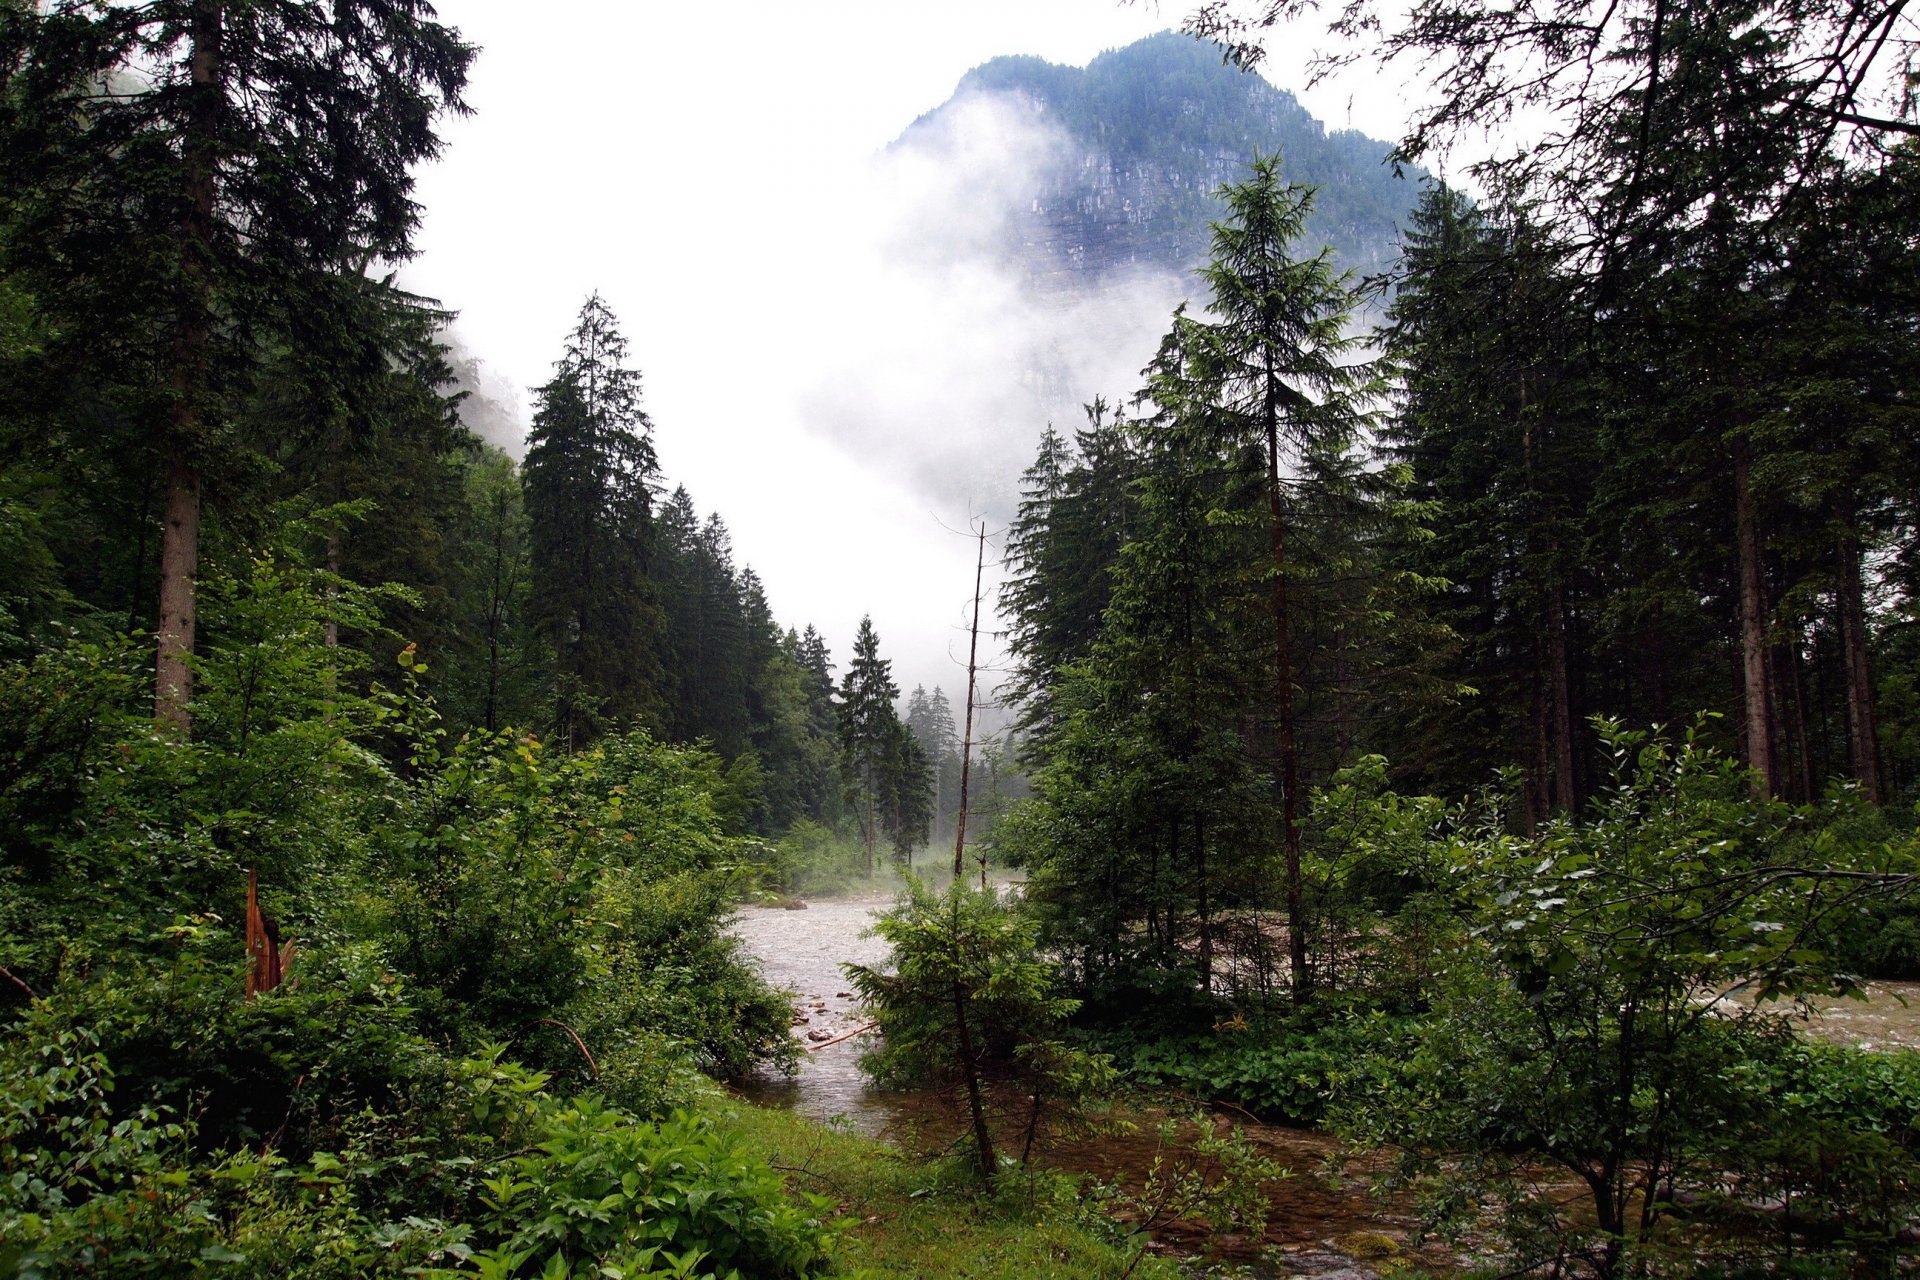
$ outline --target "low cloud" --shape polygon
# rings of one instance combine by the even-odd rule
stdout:
[[[524,457],[526,445],[525,395],[521,388],[473,351],[462,336],[457,323],[437,335],[447,349],[447,360],[454,375],[453,390],[464,394],[458,409],[462,424],[487,443],[502,450],[518,461]]]
[[[1101,278],[1097,286],[1069,287],[1032,280],[1021,238],[1034,224],[1022,216],[1050,173],[1083,157],[1047,114],[1019,95],[970,93],[922,121],[873,162],[865,184],[849,202],[848,224],[861,230],[843,247],[839,295],[821,311],[834,317],[805,338],[820,344],[804,364],[814,371],[796,401],[803,425],[907,483],[939,509],[983,511],[1003,524],[1017,505],[1018,477],[1048,421],[1069,429],[1082,421],[1081,406],[1098,394],[1117,400],[1131,395],[1190,280],[1159,271]]]

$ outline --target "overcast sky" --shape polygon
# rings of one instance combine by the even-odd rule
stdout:
[[[759,571],[782,625],[817,625],[842,665],[861,614],[871,613],[903,690],[922,682],[964,690],[965,624],[972,579],[972,542],[952,533],[984,502],[982,469],[1017,476],[1045,422],[1019,420],[1013,340],[1054,325],[1064,346],[1090,351],[1086,394],[1126,395],[1164,320],[1161,295],[1181,282],[1152,282],[1127,316],[1018,311],[1003,282],[965,256],[984,183],[1002,156],[1015,171],[1048,143],[979,112],[946,166],[880,156],[914,118],[943,102],[966,70],[998,54],[1034,54],[1069,65],[1178,23],[1184,9],[1101,0],[864,1],[746,0],[711,7],[611,0],[441,0],[441,15],[482,48],[468,93],[475,115],[446,126],[447,152],[418,182],[426,219],[406,282],[459,312],[458,336],[499,377],[522,390],[544,382],[583,298],[597,288],[620,317],[643,381],[664,475],[729,524],[738,561]],[[1333,85],[1301,98],[1328,123],[1391,138],[1403,116],[1394,95]],[[1267,77],[1298,92],[1309,41],[1283,38],[1271,44]]]

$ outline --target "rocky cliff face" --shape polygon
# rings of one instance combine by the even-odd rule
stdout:
[[[1253,155],[1278,152],[1291,179],[1319,187],[1303,250],[1331,247],[1338,264],[1364,273],[1383,269],[1396,255],[1396,227],[1417,198],[1419,172],[1397,177],[1386,161],[1390,145],[1351,131],[1329,131],[1285,91],[1223,64],[1215,47],[1171,32],[1096,57],[1085,69],[1057,66],[1032,57],[997,58],[967,74],[950,100],[914,123],[895,145],[906,148],[939,129],[960,104],[979,96],[996,96],[1053,133],[1054,143],[1008,211],[1009,240],[1031,282],[1044,290],[1097,288],[1117,274],[1147,270],[1185,274],[1209,256],[1209,223],[1220,215],[1216,189],[1243,176]]]

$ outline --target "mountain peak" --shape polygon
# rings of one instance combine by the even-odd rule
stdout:
[[[1018,98],[1066,141],[1012,208],[1027,270],[1036,283],[1056,288],[1098,283],[1113,273],[1144,269],[1188,271],[1206,260],[1221,184],[1241,180],[1255,155],[1280,154],[1287,177],[1319,188],[1302,251],[1330,247],[1338,264],[1367,272],[1385,266],[1397,253],[1397,226],[1418,197],[1418,170],[1398,178],[1387,162],[1392,145],[1349,130],[1330,131],[1285,90],[1223,62],[1217,46],[1169,30],[1100,54],[1081,69],[1023,55],[997,57],[965,73],[949,101],[914,122],[895,145],[911,146],[919,134],[940,125],[960,103],[984,95]]]

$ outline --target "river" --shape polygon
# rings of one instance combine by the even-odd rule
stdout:
[[[809,902],[799,910],[766,905],[742,908],[731,927],[771,983],[794,994],[795,1032],[809,1048],[795,1077],[763,1076],[745,1087],[746,1096],[913,1150],[942,1146],[955,1130],[946,1101],[921,1093],[869,1088],[858,1068],[866,1021],[840,967],[842,963],[877,964],[885,958],[886,944],[866,934],[874,913],[892,902],[890,891]],[[1405,1198],[1383,1200],[1369,1193],[1370,1161],[1348,1161],[1336,1168],[1325,1167],[1337,1144],[1312,1131],[1244,1122],[1246,1135],[1295,1174],[1278,1191],[1264,1240],[1228,1242],[1228,1254],[1249,1263],[1265,1248],[1267,1275],[1314,1275],[1329,1280],[1366,1280],[1410,1264],[1442,1273],[1460,1267],[1460,1258],[1417,1240],[1415,1209]],[[1920,983],[1870,983],[1868,1001],[1818,1001],[1807,1029],[1813,1034],[1867,1048],[1920,1048]],[[1061,1167],[1123,1184],[1137,1184],[1159,1148],[1150,1116],[1131,1134],[1053,1145],[1045,1158]],[[1195,1246],[1197,1229],[1177,1224],[1164,1234],[1163,1245],[1184,1251]]]
[[[874,912],[890,904],[890,893],[811,901],[803,910],[759,905],[741,909],[732,927],[770,982],[794,993],[795,1031],[809,1048],[795,1077],[763,1076],[742,1090],[748,1097],[915,1150],[944,1145],[955,1122],[944,1100],[922,1093],[879,1090],[867,1085],[857,1066],[865,1034],[842,1038],[866,1023],[839,966],[844,962],[875,965],[887,954],[884,942],[865,935]],[[1244,1122],[1246,1135],[1294,1175],[1281,1185],[1263,1241],[1224,1240],[1224,1253],[1245,1264],[1264,1251],[1268,1264],[1255,1275],[1312,1275],[1327,1280],[1372,1280],[1381,1274],[1366,1258],[1443,1270],[1456,1260],[1440,1249],[1414,1246],[1416,1220],[1410,1203],[1380,1201],[1370,1194],[1364,1164],[1333,1171],[1322,1168],[1337,1147],[1325,1134]],[[1135,1186],[1161,1147],[1150,1115],[1133,1132],[1050,1146],[1045,1158],[1059,1167]],[[1162,1246],[1185,1253],[1197,1245],[1198,1225],[1177,1223],[1158,1235]]]

